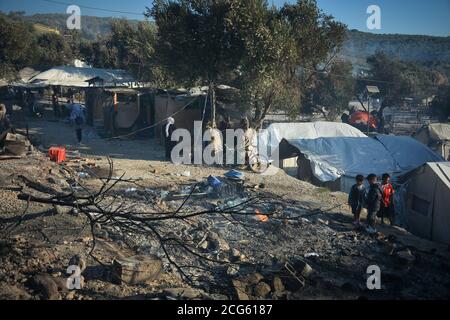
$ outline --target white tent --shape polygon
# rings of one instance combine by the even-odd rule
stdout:
[[[78,87],[88,87],[88,80],[95,78],[103,79],[105,85],[110,86],[127,86],[135,80],[123,70],[108,69],[90,68],[83,68],[68,66],[60,66],[48,70],[38,74],[30,79],[29,83],[43,85],[54,85]]]
[[[396,208],[396,212],[400,215],[402,223],[413,233],[422,237],[450,245],[450,162],[441,162],[439,163],[428,163],[411,172],[405,177],[406,181],[402,186],[398,193],[396,199],[399,204]]]
[[[283,139],[287,140],[296,139],[312,139],[332,137],[368,137],[355,127],[354,127],[344,123],[326,122],[308,122],[306,123],[275,123],[266,128],[262,133],[258,135],[258,143],[260,150],[269,150],[268,155],[272,155],[272,150],[278,149],[280,143]]]

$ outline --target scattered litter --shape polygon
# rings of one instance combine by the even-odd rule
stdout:
[[[161,190],[160,197],[161,199],[165,199],[169,196],[170,192],[169,191]]]
[[[319,257],[319,254],[314,252],[312,253],[307,253],[305,254],[305,258],[315,257]]]
[[[266,215],[262,214],[262,213],[259,209],[255,209],[255,214],[257,219],[262,222],[267,222],[269,219],[270,218]]]
[[[245,178],[245,174],[242,172],[236,170],[232,170],[224,174],[224,176],[232,180],[244,180]]]
[[[85,172],[79,172],[78,175],[79,178],[84,179],[89,178],[89,174]]]
[[[125,193],[133,193],[137,191],[137,189],[133,187],[129,187],[131,188],[127,188],[125,191]]]
[[[191,172],[189,171],[183,171],[185,172],[181,173],[181,176],[188,177],[192,176],[191,175]]]

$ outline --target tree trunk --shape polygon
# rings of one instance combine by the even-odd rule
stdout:
[[[211,81],[209,85],[209,90],[211,97],[210,96],[211,100],[211,124],[212,128],[216,128],[216,97],[215,86],[214,82]]]

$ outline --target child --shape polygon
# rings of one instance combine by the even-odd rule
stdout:
[[[376,233],[375,225],[376,221],[376,216],[380,208],[382,197],[382,193],[379,185],[377,182],[377,176],[374,174],[370,174],[367,178],[370,186],[366,196],[366,203],[368,212],[367,217],[367,223],[368,225],[367,232],[372,233]]]
[[[356,227],[360,226],[360,214],[364,204],[364,197],[366,189],[365,188],[363,184],[365,178],[361,175],[357,175],[356,178],[356,184],[352,186],[352,187],[349,194],[348,200],[348,204],[351,208],[352,209],[352,213],[354,216],[354,224]]]
[[[381,208],[380,206],[379,216],[381,219],[381,224],[384,224],[384,220],[385,216],[389,219],[391,225],[394,225],[394,215],[393,196],[395,192],[393,187],[390,181],[391,178],[389,174],[385,173],[382,177],[382,182],[381,187],[382,195]]]

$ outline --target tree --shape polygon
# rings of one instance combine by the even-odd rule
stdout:
[[[356,80],[352,76],[352,65],[350,62],[338,61],[334,61],[330,67],[329,72],[323,72],[317,75],[314,87],[307,94],[311,98],[304,103],[306,108],[314,106],[319,106],[320,109],[324,108],[329,112],[324,115],[330,120],[334,120],[341,113],[348,108],[348,104],[354,95],[355,91]]]
[[[19,20],[13,19],[0,13],[0,25],[2,26],[0,29],[0,73],[3,78],[14,78],[15,72],[19,69],[31,63],[32,61],[32,57],[30,49],[32,47],[33,37],[30,27]]]
[[[50,68],[54,66],[63,65],[69,62],[73,57],[64,39],[61,35],[54,33],[45,33],[37,38],[38,51],[39,57],[38,56],[37,66],[45,68]]]
[[[444,122],[447,121],[450,116],[450,86],[446,85],[442,85],[439,89],[437,94],[433,101],[432,100],[431,107],[432,111],[440,118],[440,120]]]
[[[239,5],[240,0],[193,0],[189,1],[181,0],[168,1],[164,0],[155,0],[152,8],[147,10],[147,15],[154,17],[158,30],[158,38],[156,48],[160,62],[170,73],[176,79],[181,83],[190,85],[197,84],[207,84],[211,96],[212,112],[211,121],[214,128],[216,125],[216,101],[215,88],[222,77],[238,68],[243,50],[242,41],[232,19],[235,8]]]
[[[332,16],[326,15],[318,8],[316,1],[310,0],[300,0],[293,4],[285,4],[279,11],[275,8],[269,8],[266,1],[257,0],[243,1],[243,9],[239,12],[238,29],[242,31],[245,47],[242,63],[243,76],[242,81],[242,86],[248,106],[254,111],[253,124],[256,128],[260,127],[265,116],[270,109],[283,109],[293,116],[301,111],[303,97],[314,85],[318,68],[326,70],[338,52],[345,38],[346,26],[334,20]]]
[[[408,63],[392,59],[382,52],[379,52],[367,59],[370,69],[369,75],[368,79],[363,79],[359,81],[361,86],[369,84],[374,84],[379,87],[382,100],[382,107],[395,106],[399,104],[406,97],[410,97],[418,99],[426,98],[435,94],[438,86],[446,82],[445,76],[440,72],[432,68],[428,68],[416,63]]]

